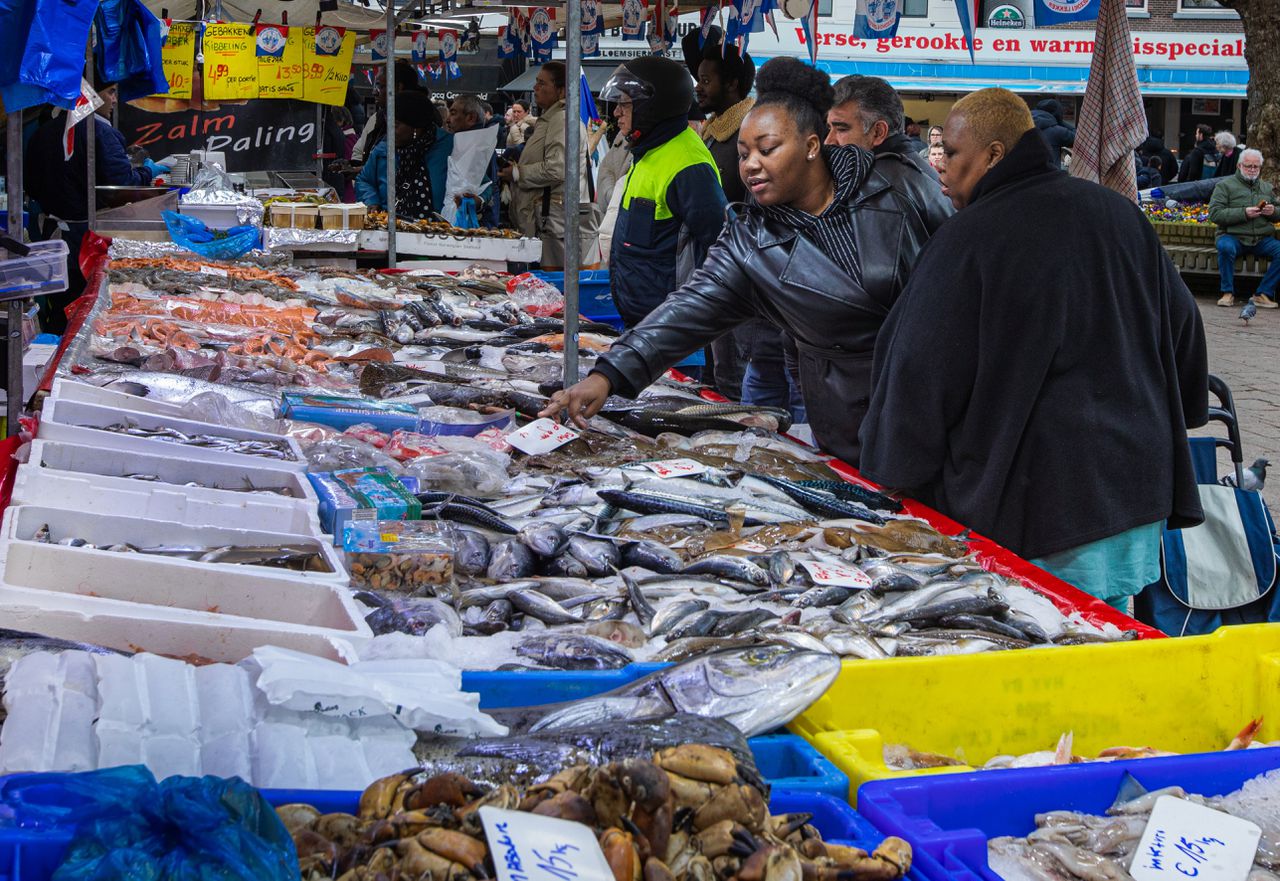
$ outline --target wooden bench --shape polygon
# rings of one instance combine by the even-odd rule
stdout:
[[[1174,263],[1182,273],[1210,274],[1217,276],[1219,272],[1216,247],[1181,245],[1165,245],[1166,249]],[[1236,262],[1236,276],[1261,278],[1267,268],[1269,261],[1256,255],[1241,255]]]

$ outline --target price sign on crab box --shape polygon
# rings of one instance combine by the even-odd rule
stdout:
[[[805,560],[800,563],[808,572],[815,583],[819,584],[861,589],[870,587],[872,583],[871,578],[855,566],[848,564]]]
[[[614,876],[590,827],[580,823],[519,811],[507,810],[485,806],[479,811],[488,843],[500,881],[613,881]]]
[[[546,417],[535,420],[524,427],[506,436],[506,441],[513,447],[529,455],[535,455],[552,451],[578,438],[579,433]]]
[[[1250,874],[1261,836],[1260,826],[1246,820],[1172,796],[1162,796],[1156,801],[1129,870],[1135,881],[1158,881],[1194,878],[1198,881],[1244,881]]]

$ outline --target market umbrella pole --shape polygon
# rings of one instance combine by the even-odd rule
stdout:
[[[579,325],[578,321],[579,307],[580,227],[580,170],[584,157],[581,139],[581,42],[580,38],[581,6],[579,0],[568,0],[566,26],[566,98],[565,102],[566,148],[566,178],[564,190],[565,234],[564,297],[564,384],[566,388],[577,382],[579,377]]]
[[[8,346],[6,356],[8,373],[6,410],[7,414],[7,425],[6,436],[12,436],[18,432],[23,396],[22,349],[22,331],[23,301],[12,300],[6,304]],[[8,205],[7,235],[13,240],[22,242],[23,183],[22,178],[22,123],[23,115],[21,111],[9,114],[7,118],[7,179]]]
[[[387,248],[388,268],[395,269],[397,260],[396,247],[396,204],[395,119],[395,32],[396,22],[394,0],[387,0],[386,13],[390,48],[385,60],[385,73],[384,78],[386,90],[385,111],[386,115],[385,138],[387,149],[386,172],[387,198]]]

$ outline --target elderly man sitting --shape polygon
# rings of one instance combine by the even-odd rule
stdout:
[[[1271,261],[1252,301],[1258,308],[1276,308],[1275,293],[1280,277],[1280,244],[1275,237],[1275,222],[1279,219],[1275,193],[1271,184],[1259,179],[1264,160],[1260,150],[1246,149],[1241,153],[1236,172],[1220,181],[1214,189],[1209,206],[1209,220],[1218,226],[1217,245],[1221,297],[1217,305],[1224,307],[1235,306],[1234,287],[1234,270],[1237,257],[1243,254],[1255,254]]]

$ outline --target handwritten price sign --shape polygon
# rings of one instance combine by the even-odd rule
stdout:
[[[171,23],[167,36],[161,50],[163,70],[170,89],[164,97],[175,99],[189,99],[192,94],[192,85],[194,74],[195,29],[193,23]]]
[[[342,105],[345,101],[355,41],[354,32],[338,28],[322,28],[321,40],[324,44],[323,50],[317,46],[317,35],[314,27],[302,28],[304,100],[329,105]]]
[[[203,47],[205,57],[204,74],[204,95],[206,99],[223,100],[240,100],[258,97],[256,44],[252,24],[210,24],[206,26]]]
[[[635,467],[649,470],[656,476],[663,479],[679,477],[692,477],[708,472],[709,467],[695,460],[686,458],[641,463]]]
[[[524,812],[482,806],[479,812],[500,881],[613,881],[614,876],[590,827],[578,823]]]
[[[1130,870],[1135,881],[1159,881],[1194,878],[1198,881],[1244,881],[1250,872],[1261,836],[1261,829],[1251,822],[1171,796],[1163,796],[1157,800],[1141,839]]]
[[[287,98],[304,99],[304,29],[296,27],[279,28],[284,38],[283,44],[275,55],[259,55],[257,66],[259,98]]]
[[[546,417],[537,420],[518,430],[507,435],[506,440],[511,446],[529,455],[535,455],[552,451],[578,438],[579,433]]]
[[[848,564],[807,560],[802,560],[800,564],[806,569],[810,576],[816,584],[838,586],[858,589],[871,587],[872,582],[871,578],[855,566]]]

